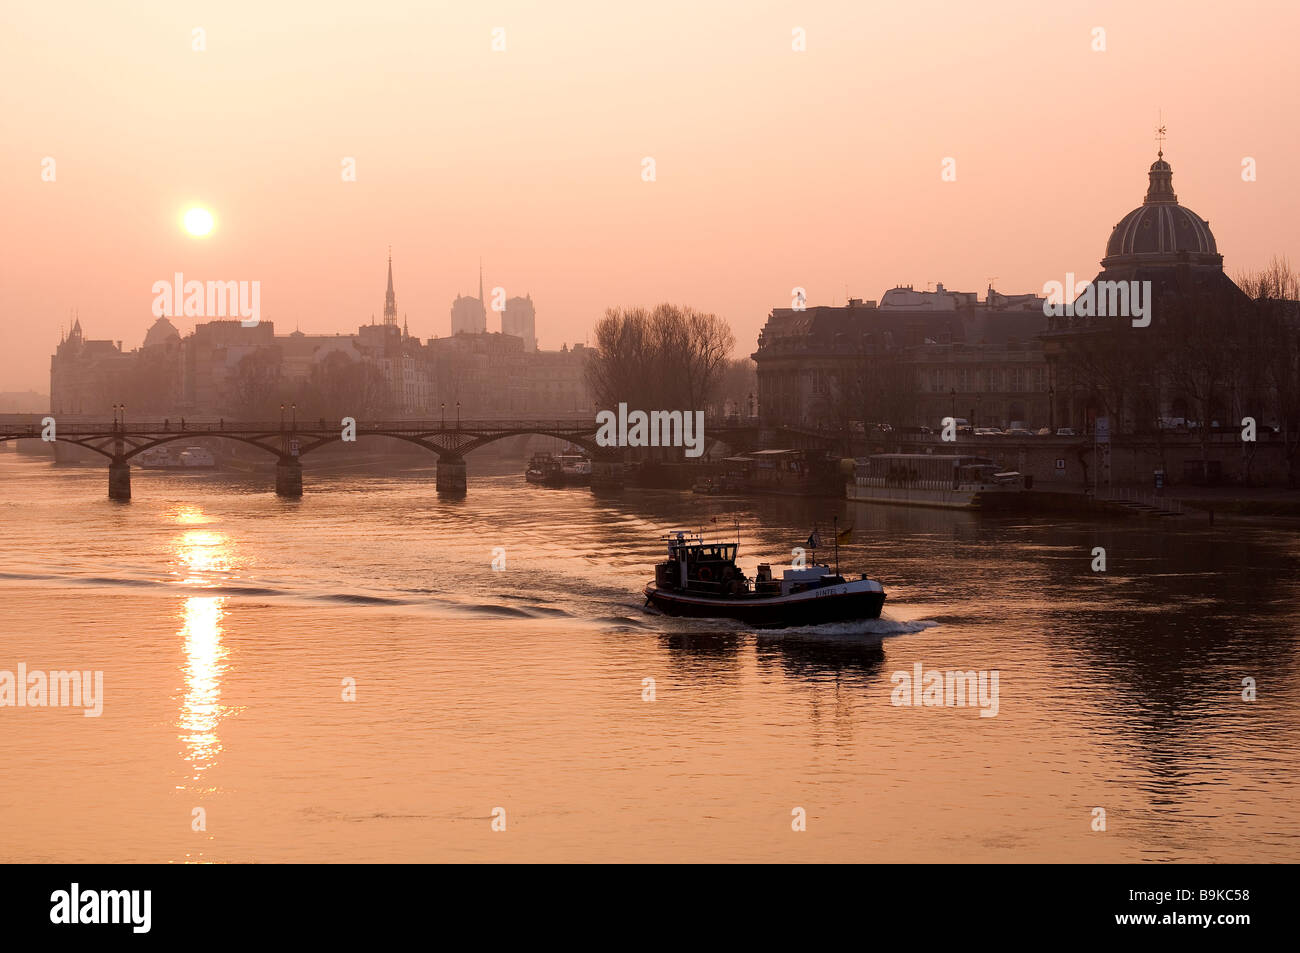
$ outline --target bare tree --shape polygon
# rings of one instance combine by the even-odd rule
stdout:
[[[306,418],[321,416],[335,422],[346,415],[358,418],[378,419],[388,416],[394,409],[391,391],[381,371],[371,363],[354,361],[345,354],[336,351],[329,354],[324,360],[313,367],[311,376],[298,403]]]
[[[1300,275],[1283,256],[1274,256],[1268,265],[1256,272],[1239,272],[1234,281],[1255,303],[1257,314],[1253,324],[1252,346],[1246,360],[1248,370],[1260,393],[1258,401],[1266,407],[1271,422],[1279,428],[1288,469],[1288,483],[1293,487],[1298,484],[1297,462],[1300,445]]]
[[[585,370],[589,390],[601,406],[612,407],[623,400],[635,406],[646,402],[650,389],[648,377],[660,370],[652,365],[653,358],[648,313],[644,308],[623,309],[612,308],[596,323],[594,353],[588,361]]]
[[[757,389],[757,366],[751,357],[746,356],[728,362],[723,371],[717,391],[717,399],[724,410],[727,403],[735,408],[734,412],[741,417],[747,417],[751,412],[751,396],[756,403]]]
[[[264,416],[279,402],[280,382],[280,356],[276,348],[258,348],[245,355],[239,362],[231,379],[226,399],[226,410],[243,419],[259,419]]]
[[[586,371],[589,388],[601,406],[612,407],[624,401],[633,409],[666,409],[703,410],[715,395],[727,369],[730,352],[735,348],[735,336],[726,322],[714,315],[663,303],[650,312],[642,308],[610,308],[595,327],[595,353],[588,362]]]

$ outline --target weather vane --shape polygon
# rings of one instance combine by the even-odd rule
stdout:
[[[1163,143],[1166,137],[1166,126],[1162,123],[1162,113],[1158,120],[1160,123],[1157,128],[1156,133],[1156,138],[1158,146],[1158,158],[1163,158]]]

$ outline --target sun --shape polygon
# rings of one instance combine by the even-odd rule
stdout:
[[[198,207],[188,209],[184,216],[184,227],[189,234],[198,237],[206,236],[212,231],[214,220],[212,214],[206,209]]]

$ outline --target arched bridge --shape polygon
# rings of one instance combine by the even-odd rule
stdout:
[[[593,460],[593,485],[621,485],[624,447],[603,447],[596,442],[597,426],[591,417],[542,420],[434,421],[352,421],[330,427],[325,420],[268,423],[227,421],[186,422],[182,417],[157,421],[90,421],[79,419],[62,424],[53,415],[34,422],[0,424],[0,442],[21,439],[41,439],[80,446],[106,457],[109,462],[109,497],[115,499],[130,499],[130,466],[133,459],[154,448],[178,441],[213,436],[252,445],[276,457],[276,493],[291,497],[302,496],[302,457],[328,444],[353,442],[363,437],[386,437],[421,446],[438,457],[436,482],[439,492],[464,493],[466,489],[465,454],[495,441],[515,436],[540,435],[565,440],[586,450]],[[705,447],[722,440],[734,447],[756,446],[757,426],[722,422],[715,426],[706,425]]]

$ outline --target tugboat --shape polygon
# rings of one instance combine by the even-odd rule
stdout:
[[[881,584],[862,574],[856,579],[848,579],[825,564],[784,570],[781,580],[774,579],[770,563],[759,564],[753,584],[735,564],[738,543],[705,542],[700,535],[680,532],[662,538],[668,542],[668,560],[656,565],[655,581],[645,587],[646,604],[674,616],[731,618],[756,628],[777,628],[879,618],[886,595]]]

